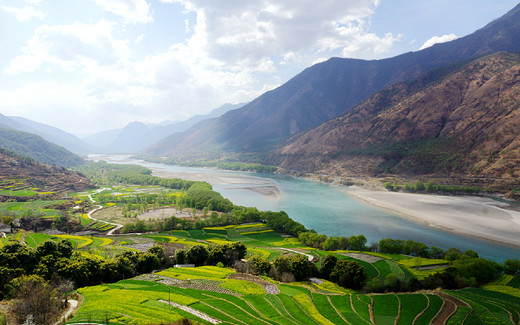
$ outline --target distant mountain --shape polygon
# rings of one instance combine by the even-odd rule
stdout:
[[[169,121],[162,122],[158,124],[146,124],[139,122],[132,122],[123,128],[115,130],[105,131],[84,138],[84,141],[102,149],[103,152],[116,153],[137,153],[150,146],[156,142],[166,137],[186,130],[197,123],[205,119],[212,118],[220,116],[226,112],[243,106],[245,104],[225,104],[205,115],[196,115],[187,120],[175,122]]]
[[[408,53],[388,59],[371,61],[334,58],[306,69],[283,85],[264,94],[242,108],[227,113],[216,119],[203,121],[183,133],[166,138],[149,150],[150,154],[162,155],[192,152],[204,152],[220,150],[239,152],[266,152],[289,137],[345,113],[369,96],[384,88],[403,81],[414,79],[426,72],[440,67],[462,61],[468,62],[475,58],[501,51],[520,52],[520,4],[507,14],[472,34],[447,43],[437,44],[424,50]]]
[[[0,127],[0,148],[4,148],[24,156],[30,157],[41,163],[52,165],[68,167],[76,166],[83,163],[83,159],[62,147],[61,147],[50,142],[37,135],[25,132]]]
[[[16,183],[13,188],[22,184],[26,187],[37,188],[39,192],[52,192],[57,195],[75,191],[81,191],[95,187],[87,178],[75,172],[70,171],[63,168],[55,167],[42,164],[32,159],[4,149],[0,148],[0,179],[5,185],[16,179]],[[0,195],[0,201],[3,201],[2,197],[9,197],[9,194]],[[20,201],[20,196],[15,198]]]
[[[79,154],[86,154],[98,151],[94,147],[86,143],[82,140],[73,135],[62,130],[61,129],[37,122],[21,117],[10,116],[8,117],[0,114],[0,126],[16,130],[30,133],[38,135],[51,142],[63,147],[72,152]]]
[[[82,139],[84,141],[89,144],[98,148],[97,154],[106,151],[104,148],[117,139],[118,135],[122,132],[122,129],[113,129],[111,130],[102,131],[86,137]]]
[[[427,73],[418,79],[395,85],[375,94],[345,114],[308,131],[293,137],[288,144],[271,157],[271,162],[286,168],[338,175],[372,175],[381,173],[419,175],[480,177],[518,183],[520,175],[520,54],[497,53],[462,66],[453,66]]]

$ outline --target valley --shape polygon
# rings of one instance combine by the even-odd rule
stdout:
[[[160,1],[96,1],[56,4],[27,0],[24,8],[14,1],[0,7],[0,19],[12,33],[0,36],[7,50],[2,52],[0,134],[0,325],[129,324],[275,324],[279,325],[384,324],[436,325],[520,324],[520,3],[498,18],[485,11],[502,10],[506,4],[457,1],[447,7],[436,2],[389,5],[388,1],[347,2],[329,1],[311,7],[308,3]],[[463,30],[474,21],[487,24]]]

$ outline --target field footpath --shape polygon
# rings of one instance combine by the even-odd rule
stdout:
[[[92,214],[104,208],[100,205],[96,205],[96,208],[92,210],[87,213],[88,218],[96,221],[101,222],[115,226],[115,227],[106,234],[109,235],[107,236],[114,235],[114,232],[122,228],[124,226],[123,225],[102,220],[93,217]],[[107,188],[102,188],[97,190],[91,194],[88,195],[89,199],[94,203],[96,203],[96,201],[92,198],[92,194],[96,194],[101,192],[105,190],[110,190]]]

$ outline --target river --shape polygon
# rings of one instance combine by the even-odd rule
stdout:
[[[520,259],[520,248],[465,236],[433,228],[378,208],[366,205],[350,197],[337,187],[314,181],[283,175],[234,172],[202,168],[183,167],[145,162],[138,160],[129,160],[124,157],[104,156],[99,158],[112,162],[136,163],[152,169],[155,175],[207,181],[217,191],[237,205],[256,207],[261,210],[284,211],[294,220],[300,222],[306,227],[328,236],[348,236],[361,234],[365,235],[369,243],[378,241],[383,238],[406,239],[422,242],[429,246],[436,246],[444,249],[455,247],[463,251],[470,249],[476,251],[482,257],[499,262],[513,258]]]

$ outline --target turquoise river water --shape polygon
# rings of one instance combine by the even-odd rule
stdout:
[[[375,207],[368,206],[347,195],[338,187],[309,180],[282,175],[232,172],[212,169],[184,167],[138,161],[130,161],[147,167],[180,174],[181,178],[192,179],[208,175],[207,180],[213,187],[217,191],[237,205],[256,207],[261,210],[284,211],[294,220],[300,222],[306,227],[328,236],[348,236],[362,234],[366,236],[369,244],[374,241],[378,241],[383,238],[406,239],[422,242],[429,246],[436,246],[444,249],[455,247],[463,251],[470,249],[476,251],[482,257],[499,262],[512,258],[520,259],[520,248],[501,244],[448,232],[433,228]],[[268,193],[274,190],[275,194],[271,195],[265,195],[266,188]]]

